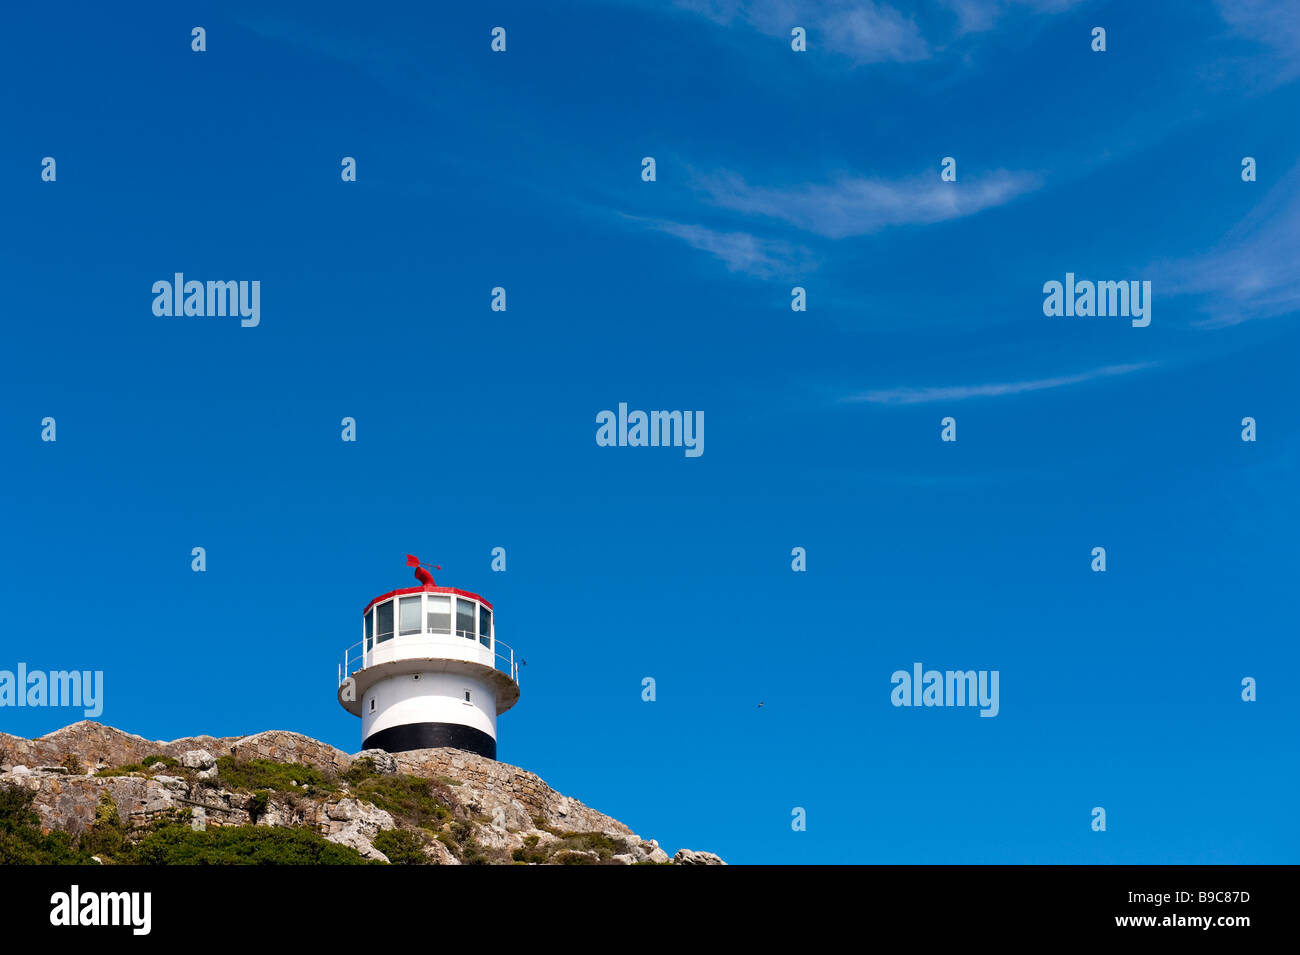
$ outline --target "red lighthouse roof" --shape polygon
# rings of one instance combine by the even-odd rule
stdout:
[[[431,593],[452,594],[476,600],[492,610],[494,605],[478,594],[457,588],[427,585],[425,586],[398,589],[378,596],[370,601],[363,611],[363,617],[376,604],[395,596],[423,593]]]
[[[484,605],[490,610],[494,609],[491,603],[478,594],[456,588],[437,586],[430,572],[419,561],[417,557],[406,555],[407,565],[416,567],[415,576],[422,586],[399,589],[385,593],[371,600],[363,611],[363,616],[368,613],[374,605],[396,596],[428,592],[433,593],[452,594],[476,600]],[[441,570],[436,564],[434,569]]]

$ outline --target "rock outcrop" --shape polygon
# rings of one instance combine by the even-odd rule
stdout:
[[[673,859],[674,863],[680,865],[726,865],[727,863],[713,853],[695,851],[688,849],[680,849]]]
[[[655,841],[641,838],[620,822],[554,790],[534,773],[461,750],[442,748],[391,754],[375,749],[352,755],[300,734],[275,730],[244,737],[192,737],[167,742],[150,740],[85,720],[33,741],[0,733],[0,785],[31,789],[42,829],[78,835],[93,827],[107,795],[125,831],[138,833],[159,819],[185,816],[194,829],[236,825],[306,827],[373,860],[390,861],[374,844],[382,831],[406,829],[416,834],[429,863],[514,862],[555,864],[663,864],[671,860]],[[395,815],[377,805],[379,788],[356,781],[387,778],[428,780],[435,821]],[[296,778],[256,793],[222,778],[218,760],[228,769],[261,761],[317,771],[300,785]],[[673,861],[679,864],[726,864],[714,854],[682,849]]]

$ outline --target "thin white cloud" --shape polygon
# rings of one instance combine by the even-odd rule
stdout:
[[[958,35],[990,31],[1004,15],[1016,8],[1024,8],[1035,14],[1053,14],[1062,12],[1078,4],[1082,0],[940,0],[942,5],[956,14]]]
[[[772,188],[752,186],[734,172],[699,178],[697,182],[712,203],[728,210],[776,218],[803,230],[834,239],[873,233],[890,226],[934,223],[966,216],[1008,202],[1038,187],[1040,178],[1032,173],[997,170],[970,181],[940,182],[937,172],[898,181],[846,176],[826,184],[809,184]]]
[[[1075,5],[1081,0],[941,0],[941,5],[953,15],[949,20],[932,19],[927,22],[929,37],[913,17],[905,13],[907,3],[890,4],[876,0],[676,0],[677,6],[724,25],[740,22],[767,36],[789,38],[792,27],[801,26],[808,30],[810,48],[824,49],[860,64],[884,62],[913,62],[928,59],[958,36],[991,30],[1004,15],[1015,8],[1037,13],[1056,13]]]
[[[806,248],[783,241],[766,239],[744,231],[723,232],[699,225],[644,218],[622,214],[624,218],[642,223],[655,230],[682,240],[694,248],[708,253],[723,263],[729,271],[746,273],[761,278],[802,273],[815,267],[814,256]]]
[[[1292,168],[1263,198],[1247,217],[1232,228],[1211,252],[1174,263],[1154,266],[1153,290],[1176,295],[1189,294],[1205,296],[1201,308],[1210,316],[1195,325],[1212,328],[1234,325],[1254,318],[1265,318],[1300,311],[1300,196],[1300,164]],[[1243,189],[1255,188],[1257,184],[1241,183]]]
[[[1285,82],[1300,74],[1300,5],[1293,0],[1216,0],[1216,5],[1225,23],[1240,35],[1271,49],[1275,55],[1271,62],[1253,61],[1251,66],[1259,72],[1267,67],[1269,81],[1273,83]]]
[[[1154,366],[1154,362],[1138,363],[1108,366],[1075,375],[1021,381],[970,385],[929,387],[902,387],[872,391],[842,397],[840,401],[848,403],[866,403],[895,406],[958,401],[974,398],[996,397],[1052,389],[1133,373]]]
[[[925,59],[933,54],[930,45],[922,36],[915,22],[905,18],[893,8],[868,2],[851,8],[827,13],[816,25],[820,41],[831,52],[846,56],[860,63],[883,62],[911,62]]]
[[[916,61],[928,58],[932,52],[916,23],[891,6],[866,0],[859,2],[836,0],[814,3],[795,0],[677,0],[677,5],[724,25],[739,21],[768,36],[789,38],[792,27],[804,26],[830,51],[847,56],[859,63]]]

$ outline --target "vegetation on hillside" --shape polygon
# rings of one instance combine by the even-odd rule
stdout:
[[[555,863],[570,865],[585,865],[609,863],[613,855],[629,853],[632,847],[625,841],[596,832],[569,832],[557,833],[553,830],[548,830],[558,836],[558,841],[551,841],[543,845],[539,844],[540,837],[536,835],[525,836],[525,845],[514,850],[512,857],[516,862],[540,864]],[[595,853],[597,859],[592,859],[590,853]]]
[[[474,823],[490,822],[474,807],[464,808],[451,793],[459,782],[442,776],[431,780],[404,774],[380,774],[370,759],[356,760],[347,772],[337,775],[296,763],[280,763],[264,759],[238,760],[230,756],[218,758],[215,777],[204,779],[172,757],[153,755],[135,763],[98,771],[98,777],[175,775],[192,782],[245,794],[243,805],[253,825],[219,826],[196,832],[188,823],[189,811],[175,812],[142,828],[124,828],[111,795],[104,791],[93,825],[76,837],[60,832],[41,834],[40,817],[32,808],[35,793],[22,788],[0,786],[0,864],[355,864],[366,861],[353,849],[331,843],[313,829],[255,825],[273,806],[300,806],[302,801],[349,796],[389,812],[399,828],[381,832],[372,844],[395,864],[427,864],[431,859],[426,847],[437,840],[464,864],[510,863],[504,850],[483,848],[476,842]]]
[[[320,805],[350,797],[388,812],[397,827],[379,832],[371,844],[394,864],[421,866],[448,852],[463,864],[612,864],[613,856],[632,853],[634,847],[623,839],[596,832],[560,831],[538,816],[532,822],[539,831],[525,837],[523,846],[510,851],[480,844],[477,839],[493,822],[475,802],[454,795],[461,782],[443,775],[430,779],[399,773],[380,773],[370,758],[357,758],[345,772],[336,774],[301,764],[225,756],[216,759],[215,772],[183,767],[175,757],[154,754],[134,763],[97,771],[96,777],[181,777],[199,804],[218,797],[200,795],[218,789],[238,795],[221,797],[225,812],[244,810],[250,824],[193,828],[189,809],[155,815],[148,825],[125,825],[108,789],[102,790],[93,823],[77,837],[64,832],[42,833],[41,815],[33,809],[34,791],[0,784],[0,864],[54,864],[236,865],[241,864],[333,865],[367,863],[357,850],[327,840],[311,826],[256,825],[274,810],[277,822],[321,818]],[[73,776],[85,773],[75,756],[67,756],[61,765]]]
[[[23,788],[0,786],[0,865],[55,865],[85,863],[91,860],[77,849],[72,838],[65,832],[52,832],[44,836],[39,829],[40,817],[31,807],[35,794]]]
[[[348,865],[371,864],[352,848],[327,841],[311,829],[249,826],[235,826],[196,831],[182,824],[170,823],[155,829],[145,836],[132,848],[128,859],[114,860],[146,865]]]
[[[139,865],[228,865],[251,864],[308,865],[351,865],[367,863],[355,849],[331,843],[311,829],[236,826],[197,831],[188,826],[188,812],[161,818],[131,839],[121,824],[116,805],[107,793],[103,793],[94,824],[76,839],[63,832],[40,833],[40,816],[31,808],[36,793],[22,788],[0,786],[0,865],[134,864]]]

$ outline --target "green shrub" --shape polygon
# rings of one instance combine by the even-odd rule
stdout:
[[[571,832],[555,833],[561,839],[557,842],[551,842],[539,848],[539,835],[531,834],[524,838],[524,846],[514,850],[511,856],[515,861],[540,864],[555,862],[568,865],[595,864],[609,864],[613,855],[628,853],[632,850],[628,842],[597,832]],[[598,861],[574,853],[595,852],[599,857]]]
[[[399,829],[391,829],[380,831],[373,841],[373,845],[389,859],[390,863],[400,865],[426,865],[432,862],[424,852],[425,840],[414,831]]]
[[[367,863],[356,850],[327,841],[317,832],[303,828],[277,828],[248,826],[222,827],[199,831],[175,824],[162,827],[144,837],[133,850],[131,862],[148,865],[354,865]]]
[[[535,834],[530,834],[524,838],[524,845],[514,850],[511,858],[518,862],[542,864],[547,861],[549,853],[538,849],[539,837]]]
[[[268,790],[259,790],[253,794],[246,807],[250,819],[254,824],[265,814],[268,807],[272,793]]]
[[[122,766],[102,769],[96,772],[94,776],[102,778],[121,776],[126,776],[135,773],[148,774],[148,769],[141,764],[127,764]]]
[[[600,857],[602,861],[609,861],[613,854],[624,854],[630,852],[630,847],[626,841],[619,839],[615,839],[598,832],[565,832],[562,837],[565,847],[585,851],[595,851]]]
[[[66,769],[70,775],[81,775],[85,772],[77,754],[66,754],[60,765]]]
[[[564,849],[553,853],[552,859],[558,859],[560,864],[567,865],[591,865],[598,863],[588,856],[572,850]]]
[[[456,821],[451,824],[451,834],[458,847],[458,854],[463,864],[472,865],[489,864],[489,860],[484,854],[473,835],[474,831],[473,827],[464,821]]]
[[[94,824],[79,837],[78,847],[84,855],[112,859],[122,854],[127,842],[116,804],[109,792],[102,792],[97,810]]]
[[[217,759],[218,779],[227,788],[247,791],[266,790],[289,792],[309,788],[334,792],[338,788],[326,775],[314,768],[295,763],[279,763],[263,759],[237,761],[234,757],[224,756]]]
[[[353,792],[357,798],[367,801],[388,812],[396,819],[406,824],[421,827],[436,828],[452,816],[450,808],[439,796],[430,781],[411,776],[398,774],[366,776],[354,781]]]
[[[180,766],[175,758],[159,755],[146,756],[140,763],[131,763],[116,767],[107,768],[97,771],[95,775],[102,778],[129,775],[135,773],[151,775],[163,769]]]
[[[43,836],[35,827],[16,832],[0,832],[0,865],[60,865],[93,864],[93,860],[83,856],[74,846],[71,838],[66,832],[56,831]]]
[[[63,832],[40,833],[40,815],[32,809],[35,793],[20,787],[0,786],[0,865],[62,865],[91,863],[89,856],[75,848],[70,836]]]
[[[349,768],[343,773],[341,778],[350,783],[357,783],[378,776],[374,761],[371,757],[363,757],[354,761]]]

